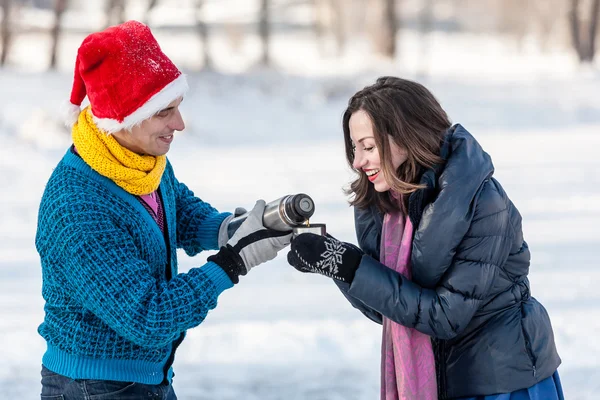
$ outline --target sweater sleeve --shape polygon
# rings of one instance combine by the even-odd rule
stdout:
[[[176,214],[177,216],[177,247],[184,249],[189,256],[193,256],[205,250],[218,250],[218,245],[219,229],[224,219],[232,213],[220,213],[208,203],[195,196],[193,192],[184,184],[178,181],[174,177],[175,187]]]
[[[120,335],[138,345],[148,347],[161,347],[175,340],[181,332],[198,325],[204,320],[210,310],[216,307],[218,295],[226,289],[232,287],[232,283],[220,267],[210,262],[200,268],[193,268],[187,273],[180,273],[168,281],[156,278],[152,272],[152,266],[141,257],[140,250],[131,233],[117,222],[116,215],[107,212],[107,207],[100,207],[97,202],[82,195],[78,198],[64,196],[56,200],[52,206],[42,212],[42,227],[37,240],[38,249],[47,269],[74,301],[90,311]],[[150,246],[154,243],[145,243]]]
[[[407,279],[402,275],[366,255],[362,259],[353,281],[348,291],[349,295],[361,301],[368,307],[398,323],[418,330],[428,335],[445,340],[453,338],[464,330],[473,317],[481,302],[489,292],[498,267],[503,265],[509,256],[512,239],[510,232],[508,211],[506,209],[473,222],[470,232],[487,232],[487,234],[468,236],[464,238],[455,256],[451,266],[435,289],[426,289]],[[494,230],[490,231],[489,226],[495,226]]]

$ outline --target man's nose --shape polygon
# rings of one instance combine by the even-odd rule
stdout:
[[[174,114],[172,119],[169,125],[170,128],[177,131],[181,131],[185,129],[185,124],[182,117],[180,110],[177,110]]]

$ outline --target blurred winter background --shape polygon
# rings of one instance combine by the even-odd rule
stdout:
[[[318,206],[312,221],[327,223],[330,234],[355,243],[352,215],[342,191],[353,175],[345,163],[341,138],[341,115],[349,96],[381,75],[392,74],[420,81],[435,93],[453,120],[469,128],[493,157],[498,177],[524,217],[525,234],[533,253],[530,278],[533,295],[547,307],[553,322],[559,352],[563,360],[560,370],[567,399],[597,399],[600,391],[600,277],[598,249],[600,245],[600,72],[594,57],[600,0],[27,0],[0,0],[0,391],[2,399],[39,399],[39,369],[45,345],[36,330],[43,317],[39,261],[34,246],[38,203],[48,176],[71,142],[62,122],[59,106],[69,98],[76,49],[87,34],[123,20],[138,19],[149,24],[167,54],[187,73],[192,87],[182,106],[187,129],[177,137],[169,154],[177,174],[200,196],[221,210],[252,206],[258,197],[269,201],[288,193],[307,192]],[[180,399],[378,399],[380,328],[351,308],[329,280],[298,273],[288,266],[282,253],[275,261],[254,270],[238,286],[222,295],[219,305],[201,326],[190,331],[176,357],[175,387]],[[181,271],[203,264],[208,254],[191,259],[181,254]]]

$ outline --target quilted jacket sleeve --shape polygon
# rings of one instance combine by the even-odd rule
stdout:
[[[333,279],[336,284],[342,293],[352,306],[358,310],[364,315],[371,320],[381,325],[383,321],[382,316],[379,312],[369,307],[364,303],[360,300],[350,295],[348,292],[351,286],[347,283]]]

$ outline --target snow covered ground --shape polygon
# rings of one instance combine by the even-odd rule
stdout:
[[[486,46],[479,68],[472,64],[477,55],[467,52],[462,60],[447,57],[469,47],[439,41],[432,49],[447,64],[436,64],[421,81],[433,90],[454,120],[471,130],[494,159],[497,176],[524,217],[525,236],[532,250],[531,293],[548,308],[563,364],[560,368],[567,399],[590,400],[598,398],[600,387],[600,292],[599,249],[600,243],[600,130],[600,77],[596,71],[577,72],[564,56],[518,56],[500,52],[488,60]],[[352,70],[347,63],[305,62],[304,69],[293,63],[295,52],[286,67],[276,71],[255,69],[240,74],[188,72],[192,89],[182,106],[188,129],[177,137],[169,154],[177,175],[201,197],[223,211],[239,206],[251,207],[257,197],[269,201],[288,193],[305,192],[315,199],[317,210],[312,221],[327,223],[329,232],[342,240],[355,241],[351,211],[341,190],[353,176],[345,164],[341,139],[341,115],[349,96],[381,74],[398,74],[415,79],[415,69],[408,64],[360,64],[361,54],[354,54]],[[175,386],[180,399],[345,399],[368,400],[379,398],[380,329],[349,306],[331,282],[320,277],[300,274],[287,265],[284,253],[275,260],[252,271],[239,285],[223,294],[218,307],[201,326],[190,331],[177,356]],[[25,72],[20,67],[0,71],[0,358],[0,391],[6,399],[32,399],[38,397],[40,360],[46,346],[35,330],[43,318],[39,261],[34,247],[37,207],[47,179],[70,141],[58,118],[59,104],[67,98],[71,83],[70,67],[58,73]],[[208,254],[191,259],[181,254],[181,271],[203,264]]]

